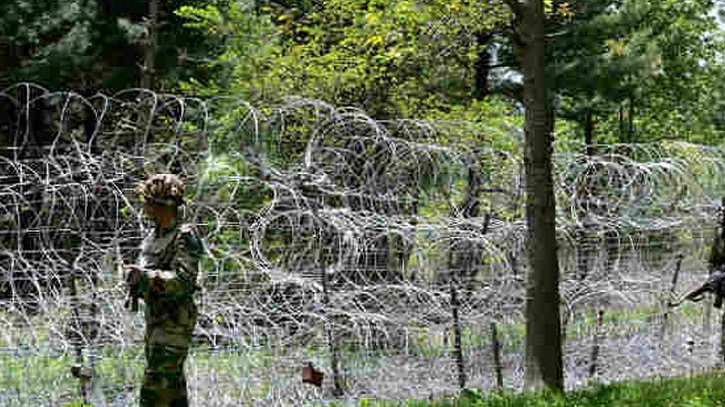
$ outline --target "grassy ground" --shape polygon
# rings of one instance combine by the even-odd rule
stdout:
[[[596,384],[588,388],[562,395],[548,392],[533,394],[491,394],[484,397],[480,391],[466,391],[461,398],[438,401],[385,401],[363,400],[358,403],[357,407],[565,407],[600,407],[604,406],[641,407],[698,407],[725,406],[725,371],[714,371],[709,373],[685,378],[659,379],[603,385]],[[64,405],[64,407],[89,407],[77,401]],[[340,407],[335,403],[331,403],[327,407]]]
[[[319,395],[299,383],[299,366],[308,359],[324,369],[328,360],[328,350],[323,347],[306,348],[289,355],[277,355],[270,349],[229,351],[210,349],[200,346],[193,349],[187,362],[187,371],[197,399],[220,401],[213,406],[224,405],[223,400],[266,400],[283,395],[312,403],[329,397]],[[20,406],[45,404],[66,406],[78,392],[78,381],[69,374],[74,358],[67,352],[41,352],[31,345],[8,347],[0,355],[0,405],[16,405]],[[379,355],[373,350],[343,347],[343,354],[348,370],[347,375],[351,382],[359,385],[357,394],[371,394],[365,389],[377,389],[380,397],[425,397],[427,390],[419,391],[415,387],[409,394],[395,386],[422,383],[431,388],[439,388],[439,395],[455,388],[455,378],[441,380],[453,385],[440,387],[441,383],[432,383],[425,377],[408,377],[400,373],[402,369],[386,370],[389,378],[380,389],[374,382],[376,372],[383,368],[399,367],[408,362],[423,364],[452,357],[450,341],[445,345],[442,335],[429,336],[425,331],[418,337],[412,337],[408,359],[392,357],[383,352]],[[134,397],[137,393],[145,362],[141,343],[125,348],[106,346],[98,348],[99,358],[95,366],[96,380],[106,400],[115,399],[116,395]],[[467,401],[459,401],[458,405],[487,406],[550,405],[643,405],[637,402],[602,401],[604,396],[624,391],[616,387],[600,389],[603,393],[587,396],[592,390],[581,394],[596,401],[589,404],[576,404],[574,392],[559,404],[555,398],[538,400],[529,398],[519,402],[517,397],[509,396],[483,400],[474,393]],[[651,320],[659,309],[609,310],[605,315],[605,331],[608,338],[619,336],[622,329],[637,327],[649,327],[658,332],[658,323]],[[500,324],[498,337],[502,340],[504,355],[522,349],[525,332],[524,324]],[[595,311],[583,311],[575,315],[567,326],[567,341],[587,337],[596,323]],[[490,336],[487,331],[468,327],[464,330],[462,340],[467,357],[473,347],[485,353],[490,347]],[[687,303],[672,317],[682,322],[700,321],[702,308]],[[39,341],[52,337],[46,325],[40,323],[35,333]],[[710,403],[700,404],[689,399],[687,403],[669,403],[649,405],[718,405]],[[415,404],[411,406],[439,406],[434,404]],[[419,366],[412,372],[421,372]],[[680,340],[676,333],[673,340]],[[638,340],[636,350],[642,344]],[[721,379],[725,384],[725,372]],[[371,406],[387,404],[367,404]]]
[[[706,374],[684,378],[660,379],[604,385],[594,385],[588,388],[563,395],[545,392],[537,394],[514,395],[510,394],[492,394],[487,397],[482,396],[479,391],[467,391],[461,398],[438,402],[420,401],[397,402],[364,400],[357,404],[361,407],[510,407],[599,407],[603,406],[632,407],[694,407],[725,406],[725,371],[714,371]]]

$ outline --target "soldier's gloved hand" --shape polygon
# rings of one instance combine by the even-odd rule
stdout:
[[[166,292],[167,287],[167,282],[174,280],[177,274],[171,271],[157,270],[151,270],[146,273],[150,281],[150,293],[160,294]]]
[[[125,282],[130,286],[136,286],[139,284],[141,277],[141,273],[143,269],[137,265],[124,265],[124,269],[126,270]]]
[[[136,265],[125,265],[126,273],[125,280],[127,288],[126,298],[124,302],[124,308],[129,309],[134,312],[138,310],[138,299],[142,297],[142,293],[140,287],[143,269]]]

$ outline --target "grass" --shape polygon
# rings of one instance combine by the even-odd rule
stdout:
[[[641,381],[617,383],[608,385],[596,384],[588,388],[563,394],[544,392],[536,394],[513,394],[493,393],[486,397],[479,391],[467,390],[461,398],[438,401],[385,401],[363,400],[358,403],[358,407],[565,407],[601,407],[605,406],[630,407],[696,407],[725,406],[725,371],[715,371],[707,374],[683,378],[655,379]]]
[[[588,388],[567,393],[563,395],[551,393],[529,394],[493,393],[486,395],[480,390],[467,391],[461,398],[450,398],[438,401],[419,400],[399,401],[365,399],[356,404],[361,407],[512,407],[549,407],[639,406],[646,407],[663,406],[725,406],[725,371],[717,370],[706,374],[682,378],[662,378],[605,385],[595,384]],[[49,388],[73,392],[77,382],[68,375],[68,367],[72,361],[65,355],[58,357],[31,357],[13,358],[7,355],[1,359],[6,371],[0,377],[0,388],[10,389],[19,387],[24,396],[15,401],[25,400],[29,402]],[[191,363],[202,369],[215,369],[219,375],[227,374],[231,377],[244,377],[249,375],[253,369],[263,367],[270,355],[226,353],[222,352],[215,355],[203,351],[193,354]],[[110,357],[101,361],[97,367],[107,382],[120,382],[140,378],[143,359],[133,352],[141,349],[129,350],[124,361]],[[266,397],[264,388],[255,388],[265,383],[258,383],[237,394],[240,399]],[[118,362],[124,364],[129,371],[119,377]],[[331,403],[329,407],[342,405]],[[76,405],[72,402],[63,406]]]
[[[77,394],[78,381],[69,374],[73,359],[68,352],[32,352],[38,348],[33,340],[24,346],[15,346],[16,351],[0,352],[0,405],[7,396],[19,405],[26,405],[34,400],[56,401]],[[267,348],[237,351],[227,351],[199,346],[192,350],[187,366],[194,376],[203,380],[212,376],[218,391],[230,397],[249,400],[267,398],[272,387],[287,388],[292,384],[285,382],[277,382],[268,375],[275,358],[273,350]],[[106,393],[112,395],[130,385],[138,384],[143,374],[144,359],[142,345],[127,347],[107,346],[98,348],[99,360],[95,367],[98,381],[106,388]],[[542,404],[536,399],[519,402],[517,396],[496,395],[484,400],[475,392],[453,404],[428,404],[412,401],[401,405],[422,406],[441,406],[464,405],[480,406],[561,405],[643,405],[636,402],[622,404],[605,399],[613,394],[619,396],[632,391],[617,385],[598,387],[579,393],[571,393],[559,405],[555,395],[541,396]],[[661,309],[610,309],[605,315],[605,323],[609,323],[607,337],[616,336],[619,327],[646,326],[656,327],[651,319]],[[410,357],[451,357],[452,345],[451,332],[446,345],[442,333],[430,334],[424,331],[411,334]],[[365,375],[376,369],[379,362],[386,357],[386,351],[347,346],[342,346],[345,362],[356,366],[355,374],[348,372],[353,380],[360,374]],[[522,349],[526,326],[521,323],[499,324],[499,337],[502,342],[504,354]],[[584,335],[595,326],[596,317],[594,310],[582,310],[567,326],[567,339],[571,340]],[[475,329],[468,326],[463,329],[462,341],[465,349],[490,346],[490,336],[486,329]],[[329,351],[324,347],[302,347],[296,357],[313,361],[323,367]],[[673,312],[673,319],[681,321],[700,320],[703,308],[689,303]],[[706,391],[678,404],[649,404],[654,405],[725,405],[725,401],[720,404],[710,404],[709,393]],[[40,324],[35,327],[41,341],[48,332],[45,325]],[[296,375],[295,367],[286,366],[285,381]],[[582,404],[571,397],[588,398],[599,401]],[[725,390],[718,394],[725,400]],[[725,384],[725,373],[719,377]],[[655,401],[657,397],[641,396]],[[659,395],[666,392],[660,390],[653,392]],[[631,396],[631,400],[638,400],[638,396]],[[371,406],[387,404],[360,404]],[[686,379],[694,382],[701,379]]]

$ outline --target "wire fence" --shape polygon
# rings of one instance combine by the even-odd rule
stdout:
[[[20,84],[0,92],[0,366],[0,405],[63,405],[82,398],[94,405],[123,406],[136,403],[144,365],[142,315],[125,310],[122,264],[135,261],[141,239],[148,230],[131,187],[147,174],[160,171],[183,174],[192,194],[183,217],[198,225],[207,247],[200,278],[200,313],[187,366],[191,403],[208,406],[320,404],[334,400],[429,398],[455,393],[462,387],[521,389],[523,378],[525,276],[522,136],[515,125],[412,121],[377,122],[356,109],[339,109],[315,100],[292,99],[276,108],[257,108],[231,97],[203,100],[134,89],[111,95],[82,96],[72,92],[51,92],[33,85]],[[708,306],[690,304],[671,312],[664,305],[670,298],[708,276],[706,259],[719,221],[720,197],[725,196],[725,151],[719,148],[672,142],[596,146],[596,154],[586,155],[584,146],[561,142],[555,152],[555,179],[567,388],[580,387],[593,378],[604,382],[660,375],[681,375],[720,364],[719,324]],[[310,363],[325,375],[320,388],[302,382],[302,369]]]

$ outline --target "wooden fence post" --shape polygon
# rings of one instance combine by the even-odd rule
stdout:
[[[600,351],[600,344],[602,331],[604,310],[600,309],[597,316],[597,323],[595,329],[595,334],[593,342],[590,360],[589,371],[588,371],[590,379],[594,377],[596,373],[598,365],[597,364]]]
[[[496,385],[498,390],[503,390],[503,377],[502,373],[501,352],[501,345],[498,337],[497,326],[496,322],[490,322],[491,339],[494,369],[496,380]]]
[[[681,270],[681,266],[683,259],[683,255],[680,253],[678,257],[669,292],[670,297],[669,301],[673,298],[676,292],[676,288],[678,281],[679,274]],[[668,329],[670,311],[668,306],[664,312],[660,335],[661,340],[665,336]]]

